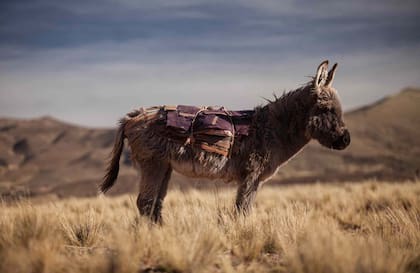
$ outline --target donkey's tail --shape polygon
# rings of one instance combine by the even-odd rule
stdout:
[[[116,134],[115,141],[112,152],[111,156],[112,156],[107,169],[103,180],[100,186],[100,191],[103,193],[107,192],[114,184],[117,178],[119,171],[119,163],[121,155],[123,150],[125,134],[124,136],[124,129],[126,121],[126,118],[122,118],[120,122],[117,133]]]

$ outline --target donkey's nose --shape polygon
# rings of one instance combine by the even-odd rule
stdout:
[[[345,146],[348,146],[350,144],[351,140],[350,134],[348,130],[345,130],[345,131],[342,137],[342,141]]]

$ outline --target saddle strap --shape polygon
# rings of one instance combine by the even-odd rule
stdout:
[[[223,107],[220,108],[219,111],[212,109],[214,108],[206,107],[201,107],[201,109],[195,113],[195,114],[191,122],[190,133],[189,137],[186,140],[184,144],[185,145],[193,144],[195,142],[194,133],[194,126],[198,116],[202,113],[215,115],[215,117],[212,122],[213,125],[216,124],[218,118],[217,115],[219,115],[223,113],[228,117],[231,125],[231,128],[232,132],[228,131],[223,131],[225,136],[231,137],[230,138],[230,142],[228,152],[223,154],[224,156],[228,157],[232,156],[231,155],[232,148],[235,140],[235,126],[232,117],[228,111]],[[213,148],[209,145],[202,143],[200,146],[206,150],[209,150],[215,152],[218,150],[215,148]],[[207,133],[211,133],[212,132],[216,130],[208,130]],[[211,110],[208,109],[210,108]]]

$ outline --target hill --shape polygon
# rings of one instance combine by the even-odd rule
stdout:
[[[91,129],[65,123],[50,117],[44,117],[37,119],[0,119],[0,192],[3,197],[7,197],[24,194],[56,197],[71,196],[91,196],[96,194],[96,184],[101,180],[114,137],[114,129]],[[401,180],[410,179],[419,174],[420,164],[420,89],[408,88],[398,94],[384,99],[376,103],[345,114],[345,119],[352,136],[352,143],[348,149],[341,152],[329,150],[314,142],[282,169],[274,179],[274,183],[296,183],[320,181],[348,181],[375,178],[383,180]],[[136,190],[137,172],[127,164],[122,164],[119,181],[112,193],[116,194]],[[175,173],[171,184],[185,186],[194,185],[200,187],[213,184],[185,178]],[[128,163],[127,156],[123,156],[123,162]]]
[[[0,185],[2,193],[19,194],[29,191],[31,195],[38,194],[54,193],[60,195],[62,191],[77,192],[77,195],[85,195],[85,191],[89,191],[88,195],[94,194],[89,187],[100,177],[99,171],[104,167],[104,160],[113,141],[113,130],[101,130],[84,128],[64,123],[49,117],[45,117],[38,119],[23,120],[11,119],[0,119],[0,169],[1,181]]]

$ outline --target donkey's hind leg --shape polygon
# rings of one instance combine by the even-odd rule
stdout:
[[[161,222],[161,213],[162,203],[167,191],[168,183],[171,175],[172,169],[169,163],[164,162],[160,161],[149,161],[142,164],[141,174],[140,191],[137,200],[137,206],[141,215],[149,217],[153,222]]]

